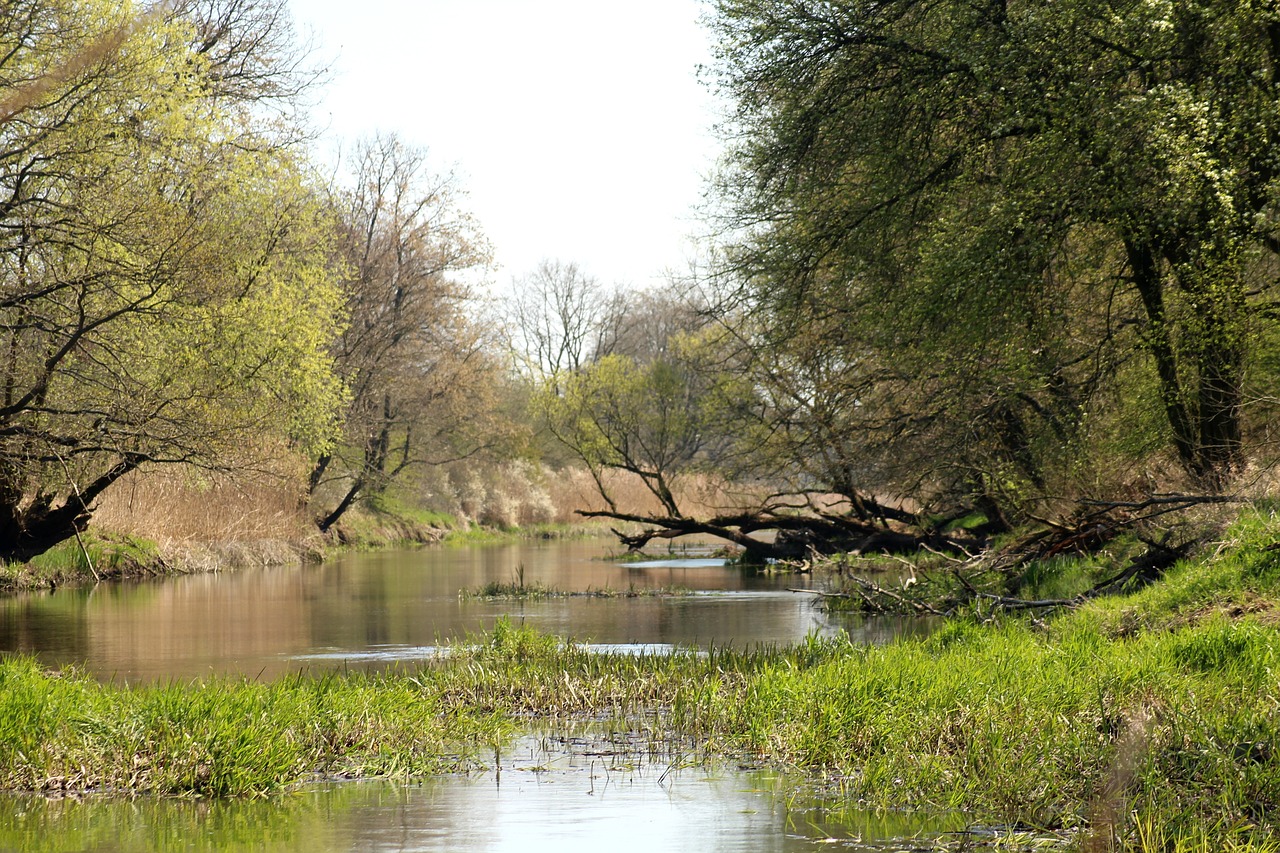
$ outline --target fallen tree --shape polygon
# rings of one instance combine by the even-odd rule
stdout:
[[[688,535],[705,535],[720,538],[743,550],[747,561],[794,560],[839,553],[867,554],[874,553],[906,554],[924,550],[964,555],[985,546],[985,540],[960,533],[946,533],[931,527],[917,514],[864,497],[841,503],[850,507],[845,511],[822,509],[812,495],[773,496],[756,509],[732,512],[699,519],[675,512],[660,516],[624,512],[617,509],[577,512],[583,518],[615,520],[640,525],[639,532],[612,531],[631,552],[641,550],[654,540],[672,539]]]
[[[852,572],[839,572],[848,581],[842,589],[831,591],[792,590],[850,603],[863,612],[947,616],[975,606],[985,611],[1038,611],[1073,608],[1100,596],[1137,588],[1159,579],[1169,567],[1197,551],[1212,537],[1210,528],[1176,533],[1172,527],[1155,532],[1153,522],[1161,517],[1208,504],[1236,503],[1242,500],[1231,496],[1158,494],[1136,501],[1085,501],[1065,520],[1040,519],[1038,527],[996,548],[958,556],[924,545],[934,562],[927,567],[919,560],[901,560],[911,575],[897,589]],[[1035,564],[1061,556],[1094,554],[1124,533],[1132,533],[1143,548],[1075,595],[1064,597],[1025,597],[1029,569]]]

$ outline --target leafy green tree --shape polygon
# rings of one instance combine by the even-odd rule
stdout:
[[[268,69],[287,57],[249,55],[257,44],[273,43],[272,32],[202,32],[199,21],[164,8],[94,0],[17,0],[0,7],[0,475],[0,558],[28,558],[84,529],[97,497],[126,474],[143,466],[168,462],[218,468],[251,466],[286,442],[303,450],[324,447],[331,438],[340,390],[325,347],[338,330],[340,303],[328,266],[332,228],[299,160],[269,127],[264,133],[250,122],[259,94],[248,74],[235,91],[220,85],[215,46],[230,45],[223,59]]]
[[[716,363],[718,344],[711,330],[676,332],[649,358],[620,353],[604,354],[579,370],[546,380],[537,407],[551,432],[589,468],[605,501],[615,511],[619,506],[602,473],[610,468],[636,475],[671,518],[685,515],[676,498],[676,482],[689,472],[712,469],[734,441],[725,426],[727,414],[744,388]]]
[[[770,328],[801,328],[810,318],[839,317],[864,355],[927,393],[893,395],[915,422],[911,434],[968,435],[972,440],[950,444],[957,454],[992,457],[977,468],[1012,468],[1026,481],[1044,480],[1044,448],[1081,441],[1081,427],[1100,400],[1123,406],[1112,391],[1116,372],[1140,361],[1163,418],[1163,439],[1186,471],[1208,487],[1222,487],[1245,462],[1249,366],[1275,294],[1275,192],[1280,52],[1274,3],[1138,0],[1053,2],[718,0],[713,25],[720,39],[721,84],[737,104],[735,165],[724,191],[741,237],[731,262]]]

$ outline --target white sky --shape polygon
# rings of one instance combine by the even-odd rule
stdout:
[[[334,57],[332,81],[323,89],[315,118],[334,138],[349,140],[376,132],[397,132],[407,143],[426,147],[434,171],[456,170],[468,194],[467,205],[494,247],[499,268],[492,276],[499,288],[532,270],[543,257],[575,263],[607,284],[645,286],[659,282],[665,269],[683,270],[694,253],[686,237],[703,231],[694,214],[719,148],[711,129],[718,117],[714,96],[697,80],[697,65],[709,62],[709,38],[698,22],[701,0],[362,0],[289,0],[301,35],[313,34],[320,58]]]

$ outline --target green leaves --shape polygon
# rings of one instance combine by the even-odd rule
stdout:
[[[681,517],[671,486],[682,475],[723,460],[731,451],[735,408],[751,398],[751,389],[722,366],[722,345],[711,332],[675,335],[663,356],[642,363],[627,355],[605,355],[578,371],[555,377],[544,385],[536,405],[554,435],[574,452],[597,476],[597,485],[608,494],[598,473],[604,469],[618,469],[638,475],[671,517]]]
[[[196,5],[148,8],[93,0],[19,0],[0,17],[0,281],[0,541],[10,557],[35,554],[82,526],[95,497],[130,470],[151,462],[180,462],[220,468],[254,464],[285,441],[307,449],[324,448],[334,439],[334,411],[343,398],[326,349],[339,330],[341,302],[329,261],[334,233],[303,159],[286,147],[280,126],[249,119],[258,104],[250,80],[234,97],[220,84],[204,47],[225,39],[246,68],[264,69],[282,57],[251,56],[253,51],[278,48],[283,17],[251,19],[229,13],[226,32],[202,33]]]
[[[720,0],[712,25],[720,37],[720,84],[736,101],[734,153],[722,193],[730,204],[727,224],[740,234],[729,269],[756,310],[755,323],[783,354],[805,335],[796,331],[839,315],[842,329],[827,347],[861,351],[857,363],[892,364],[916,381],[895,389],[880,383],[903,410],[938,427],[928,440],[964,433],[973,440],[952,443],[956,457],[987,457],[978,467],[1015,465],[1035,480],[1059,465],[1037,448],[1043,435],[1061,443],[1084,438],[1071,427],[1106,404],[1105,416],[1129,417],[1117,392],[1120,366],[1138,362],[1166,407],[1166,440],[1188,472],[1210,487],[1221,486],[1242,463],[1250,416],[1244,409],[1258,307],[1274,302],[1276,143],[1280,139],[1279,58],[1271,37],[1274,13],[1255,4],[1069,1],[1052,3],[770,2],[766,0]]]

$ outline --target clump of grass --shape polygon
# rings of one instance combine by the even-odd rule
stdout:
[[[458,711],[442,716],[436,698],[410,677],[353,674],[318,678],[301,677],[270,684],[223,680],[132,689],[100,684],[71,669],[47,673],[31,658],[11,658],[0,662],[0,787],[10,791],[54,792],[91,791],[189,796],[234,796],[272,793],[319,774],[346,776],[425,774],[467,768],[470,743],[490,742],[509,733],[511,723]]]
[[[492,581],[484,585],[473,589],[464,589],[458,594],[462,598],[495,599],[538,599],[560,597],[566,597],[568,594],[539,582],[532,583]]]
[[[686,587],[629,587],[623,591],[610,588],[590,589],[583,591],[564,591],[538,582],[528,583],[494,581],[477,588],[462,590],[459,594],[461,598],[492,599],[512,599],[519,600],[555,598],[599,598],[604,599],[627,598],[659,598],[693,596],[698,593]]]

